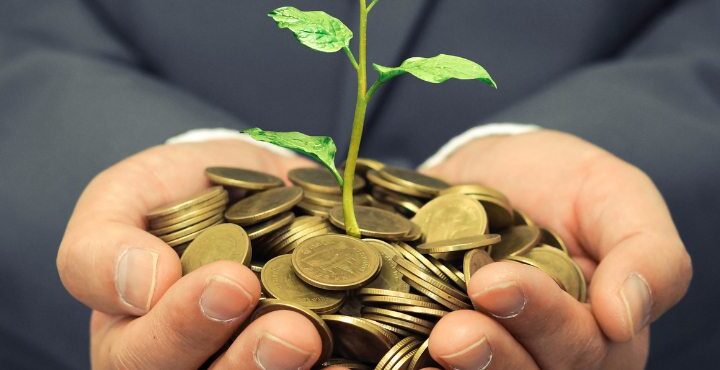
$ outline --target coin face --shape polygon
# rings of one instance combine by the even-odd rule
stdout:
[[[289,224],[293,221],[295,217],[292,212],[285,212],[272,218],[254,225],[247,228],[248,235],[252,241],[253,240],[273,232]]]
[[[183,275],[187,274],[204,265],[221,260],[229,260],[249,265],[251,257],[251,251],[249,239],[245,231],[239,226],[232,224],[220,224],[215,226],[210,227],[197,236],[190,244],[184,252],[181,258],[181,262]]]
[[[546,228],[541,228],[541,235],[540,242],[549,246],[557,248],[561,250],[566,254],[569,255],[569,252],[567,246],[559,235],[550,229]]]
[[[334,194],[341,194],[342,190],[336,179],[330,171],[324,168],[310,167],[312,168],[300,168],[294,169],[288,172],[288,178],[292,183],[309,191]],[[355,175],[353,182],[353,190],[356,191],[362,189],[365,185],[365,180]]]
[[[487,229],[487,216],[481,204],[473,199],[467,196],[459,194],[448,194],[436,198],[424,205],[412,219],[422,230],[427,242],[432,242],[442,240],[449,240],[476,235],[481,235],[485,233]]]
[[[490,249],[490,255],[495,260],[500,260],[513,255],[522,255],[528,251],[539,242],[541,233],[539,228],[532,226],[522,225],[524,226],[514,226],[502,232],[500,242],[494,245]]]
[[[228,209],[225,214],[225,218],[230,222],[245,226],[257,223],[289,210],[302,200],[303,192],[301,188],[297,187],[285,187],[272,189],[252,195],[237,202]]]
[[[325,312],[333,308],[338,308],[344,300],[344,292],[334,292],[322,290],[309,285],[300,280],[292,270],[291,255],[282,255],[272,259],[265,264],[261,273],[261,281],[263,289],[269,296],[286,301],[293,302],[316,312]]]
[[[400,340],[396,335],[361,318],[339,315],[322,315],[321,317],[330,328],[332,332],[336,350],[335,352],[346,358],[362,362],[367,362],[376,363]]]
[[[378,174],[388,180],[403,186],[415,189],[421,192],[428,193],[435,195],[444,189],[449,187],[449,184],[439,179],[425,175],[413,170],[402,168],[385,166],[382,170],[378,171]]]
[[[565,253],[558,249],[547,245],[542,245],[532,249],[525,254],[526,257],[539,263],[542,270],[548,274],[561,282],[561,286],[571,295],[582,302],[581,285],[584,285],[584,277],[578,273],[574,263]]]
[[[375,288],[401,292],[409,292],[409,285],[402,280],[402,274],[397,271],[396,264],[392,259],[400,254],[390,245],[383,241],[375,239],[362,239],[366,244],[372,248],[376,249],[382,257],[382,264],[380,272],[377,277],[365,286],[365,288]]]
[[[355,206],[355,214],[360,230],[361,235],[365,237],[395,240],[403,237],[409,234],[412,230],[412,225],[410,221],[399,215],[388,211],[377,208],[364,206]],[[332,224],[342,229],[345,228],[344,216],[342,207],[335,207],[330,212],[329,219]]]
[[[274,299],[265,299],[259,302],[251,318],[251,322],[268,313],[280,310],[287,310],[299,313],[309,319],[320,335],[322,343],[322,350],[318,362],[322,362],[328,359],[332,353],[334,345],[333,340],[332,333],[327,325],[317,314],[296,303]]]
[[[207,177],[215,184],[251,190],[266,190],[272,188],[283,186],[283,181],[278,177],[268,174],[256,171],[241,168],[223,167],[208,167],[205,171]]]
[[[380,253],[360,240],[344,235],[320,235],[306,240],[296,247],[292,255],[292,263],[293,269],[300,279],[313,286],[328,290],[348,290],[360,287],[375,277],[380,268],[382,262]]]

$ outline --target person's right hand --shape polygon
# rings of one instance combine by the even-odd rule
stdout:
[[[300,157],[283,157],[237,139],[198,143],[166,145],[149,149],[122,161],[101,173],[91,181],[80,198],[69,222],[58,253],[57,265],[62,282],[73,296],[94,310],[91,319],[91,363],[95,369],[197,369],[223,345],[252,312],[259,298],[260,285],[253,273],[241,264],[225,261],[209,264],[181,278],[181,266],[176,252],[161,240],[145,231],[145,214],[157,207],[188,197],[209,185],[203,170],[209,166],[231,166],[259,170],[284,178],[289,168],[312,165]],[[299,314],[287,311],[278,311],[263,316],[244,329],[226,352],[212,364],[213,369],[237,368],[248,369],[309,369],[320,355],[321,341],[311,322]]]

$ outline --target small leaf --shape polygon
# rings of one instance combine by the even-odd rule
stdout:
[[[327,136],[311,136],[298,132],[281,132],[265,131],[259,128],[252,128],[241,131],[246,133],[256,140],[270,143],[296,152],[309,157],[321,163],[331,171],[340,186],[343,184],[343,180],[335,166],[334,160],[336,152],[336,146],[332,138]]]
[[[349,43],[353,36],[352,31],[339,20],[322,11],[302,11],[292,7],[281,7],[270,12],[268,15],[276,21],[279,28],[286,28],[290,29],[301,43],[315,50],[328,53],[337,51],[349,47]]]
[[[483,67],[476,63],[467,59],[455,56],[441,54],[431,58],[413,57],[406,60],[398,67],[389,67],[373,64],[374,69],[380,74],[379,81],[384,82],[405,73],[409,73],[422,80],[432,83],[441,83],[453,78],[456,79],[467,80],[478,79],[492,87],[497,88],[495,83],[489,74]]]

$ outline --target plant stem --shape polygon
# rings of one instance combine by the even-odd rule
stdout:
[[[344,181],[342,193],[343,212],[344,216],[346,232],[349,236],[360,238],[360,230],[354,213],[353,192],[353,183],[356,164],[362,135],[368,100],[366,99],[367,89],[367,20],[368,8],[365,0],[359,0],[360,9],[359,32],[359,46],[357,75],[358,79],[357,98],[353,122],[352,131],[344,172]]]
[[[368,103],[371,99],[373,95],[384,83],[379,80],[376,80],[367,92],[365,98],[365,99]]]
[[[359,69],[358,64],[352,52],[349,48],[350,47],[344,47],[343,49],[348,57],[348,58],[353,66],[357,71],[358,67]]]
[[[377,2],[378,4],[379,0],[373,0],[369,5],[367,8],[367,12],[369,13],[376,4]]]

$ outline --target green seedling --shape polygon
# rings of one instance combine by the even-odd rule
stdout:
[[[369,3],[365,0],[359,0],[358,59],[350,49],[350,42],[354,33],[338,19],[322,11],[303,11],[288,6],[275,9],[268,14],[277,24],[279,28],[290,29],[301,44],[317,51],[331,53],[344,51],[357,74],[357,95],[350,142],[343,177],[339,173],[334,164],[336,146],[331,137],[323,136],[310,136],[297,132],[272,132],[254,128],[243,131],[256,140],[267,142],[296,151],[321,163],[331,171],[342,188],[342,202],[347,234],[356,237],[361,237],[353,206],[353,181],[368,103],[376,91],[384,84],[396,77],[407,74],[431,83],[441,83],[449,79],[479,80],[496,89],[496,84],[486,70],[477,63],[460,57],[442,54],[429,58],[413,57],[406,60],[396,67],[388,67],[372,64],[378,75],[376,81],[367,89],[367,21],[369,12],[376,6],[379,0],[374,0]]]

